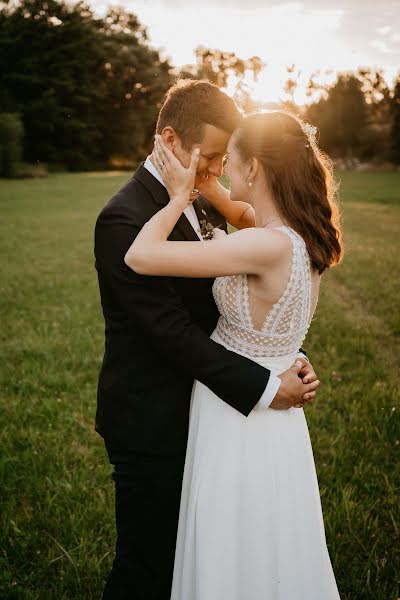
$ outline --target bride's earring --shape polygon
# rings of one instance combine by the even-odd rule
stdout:
[[[250,188],[253,184],[253,182],[252,181],[248,181],[248,185]]]

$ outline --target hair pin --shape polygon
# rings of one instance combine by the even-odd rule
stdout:
[[[315,136],[317,133],[317,127],[310,125],[312,124],[305,123],[303,127],[304,132],[305,132],[308,137],[315,137]]]

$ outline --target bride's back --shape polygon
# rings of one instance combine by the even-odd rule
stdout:
[[[290,228],[283,226],[276,229],[289,236],[291,243],[288,247],[287,258],[275,269],[269,269],[262,278],[244,274],[217,278],[214,284],[213,293],[221,315],[216,331],[225,344],[238,352],[254,358],[285,355],[297,352],[301,346],[308,330],[311,319],[317,303],[320,277],[311,267],[309,256],[303,239]]]

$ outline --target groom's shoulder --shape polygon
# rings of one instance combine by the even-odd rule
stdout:
[[[130,220],[142,222],[144,218],[149,219],[153,210],[153,204],[151,195],[144,185],[133,175],[113,195],[99,213],[98,220],[106,219],[108,217],[112,217],[119,216],[124,217]]]
[[[135,172],[113,195],[108,201],[106,205],[103,208],[101,212],[120,207],[125,207],[133,209],[139,200],[144,196],[149,196],[148,192],[146,189],[135,176]]]

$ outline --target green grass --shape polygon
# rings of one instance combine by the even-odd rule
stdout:
[[[0,599],[98,600],[112,557],[114,533],[111,473],[100,438],[93,431],[96,381],[103,350],[103,325],[93,264],[92,233],[97,212],[128,175],[83,174],[75,175],[53,175],[46,180],[0,181],[0,251],[1,255],[0,294]],[[400,223],[400,174],[344,174],[341,179],[347,254],[342,265],[325,275],[316,317],[305,345],[323,383],[318,401],[307,412],[320,483],[328,543],[343,600],[394,600],[398,598],[399,519],[399,483],[398,458],[400,449],[399,404],[399,284],[398,267]]]

